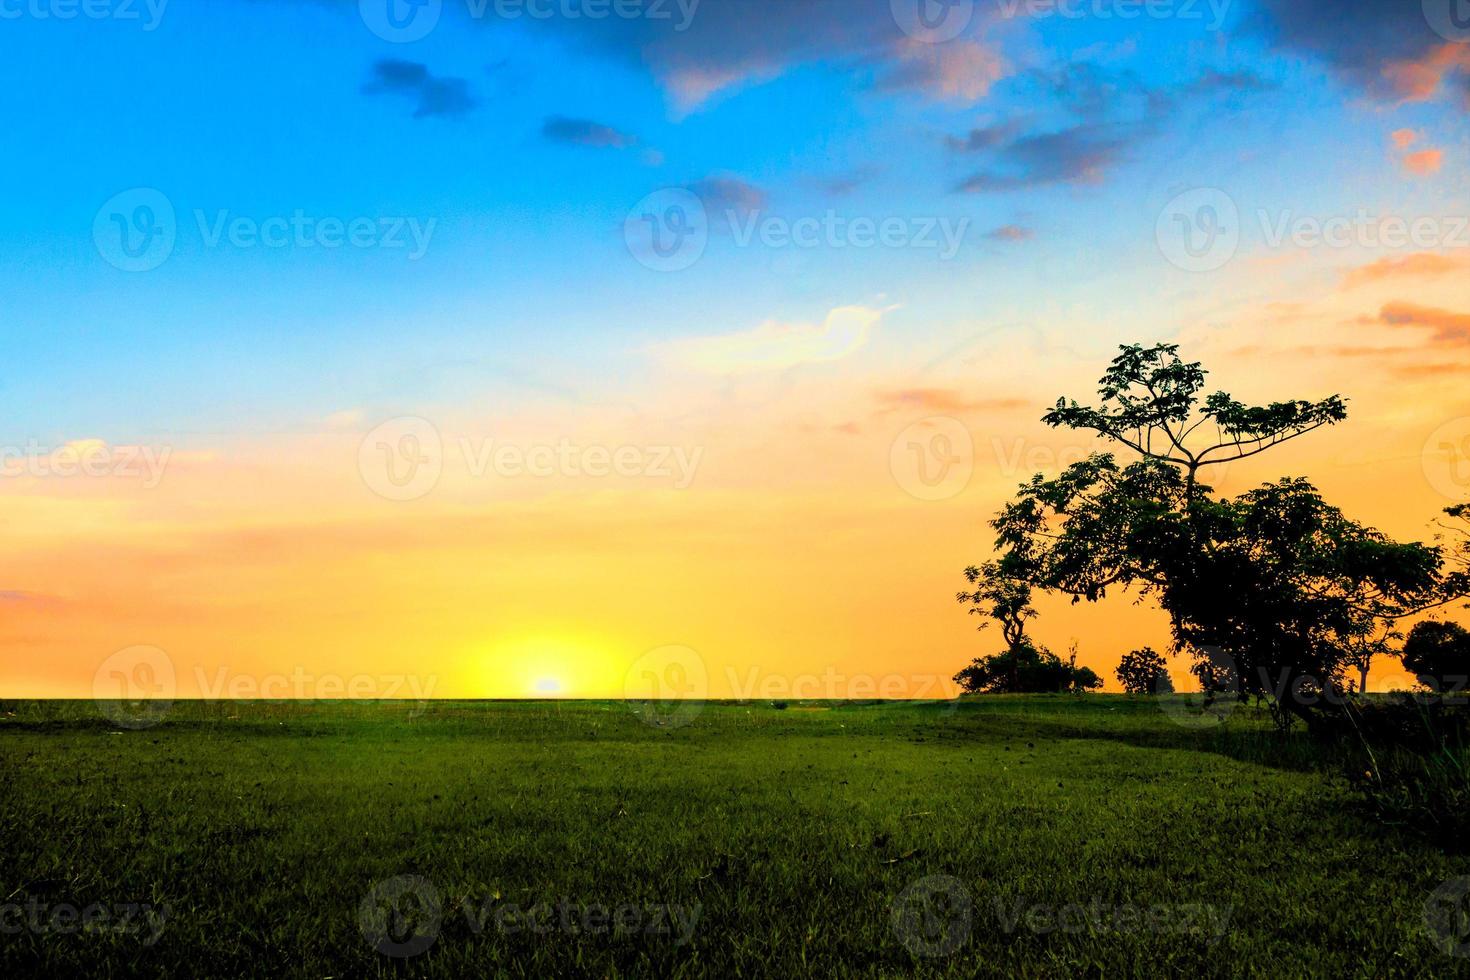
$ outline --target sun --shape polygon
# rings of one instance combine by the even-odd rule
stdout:
[[[468,669],[473,671],[480,696],[540,699],[613,697],[621,695],[626,658],[617,652],[617,644],[595,635],[558,630],[548,630],[513,635],[480,644],[471,653]]]

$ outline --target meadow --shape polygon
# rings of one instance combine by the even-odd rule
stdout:
[[[1372,819],[1346,782],[1342,760],[1297,735],[1278,735],[1262,712],[1241,705],[1219,725],[1201,723],[1150,697],[985,696],[953,703],[632,705],[608,702],[179,702],[152,728],[120,730],[88,702],[0,702],[0,976],[380,976],[1019,975],[1470,976],[1470,960],[1438,949],[1424,909],[1441,884],[1470,873],[1470,861]]]

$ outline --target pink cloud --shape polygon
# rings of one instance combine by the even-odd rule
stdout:
[[[1406,155],[1403,161],[1405,169],[1411,174],[1418,176],[1427,176],[1438,172],[1442,166],[1443,151],[1438,149],[1428,149]]]

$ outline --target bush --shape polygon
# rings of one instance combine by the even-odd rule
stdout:
[[[1009,650],[989,657],[978,658],[954,676],[954,680],[967,692],[1002,693],[1044,693],[1081,692],[1101,686],[1101,679],[1090,669],[1063,660],[1047,649],[1024,639]]]
[[[1128,694],[1172,693],[1173,689],[1165,658],[1148,646],[1125,654],[1114,674]]]
[[[1381,821],[1425,834],[1441,847],[1452,850],[1470,849],[1470,748],[1466,748],[1470,717],[1464,705],[1433,696],[1400,695],[1387,701],[1354,704],[1345,716],[1357,727],[1361,752],[1354,757],[1349,773],[1350,782],[1361,791]]]

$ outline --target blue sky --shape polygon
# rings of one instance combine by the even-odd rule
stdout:
[[[10,192],[0,213],[0,426],[7,547],[0,638],[16,693],[86,695],[115,650],[166,650],[182,676],[322,669],[433,672],[444,695],[534,696],[548,677],[569,693],[617,697],[643,654],[673,643],[699,652],[720,695],[724,676],[905,673],[905,689],[923,697],[976,652],[973,624],[952,602],[963,567],[985,558],[990,517],[1020,481],[1095,448],[1038,421],[1059,394],[1084,397],[1118,343],[1174,341],[1246,400],[1348,395],[1353,423],[1229,473],[1228,493],[1289,472],[1307,474],[1351,514],[1408,538],[1465,492],[1470,457],[1470,291],[1470,40],[1432,0],[1217,0],[1150,0],[909,0],[700,0],[685,31],[645,15],[666,0],[618,0],[639,17],[587,20],[581,0],[552,0],[551,18],[472,17],[468,0],[171,0],[156,21],[134,0],[0,0],[0,174]],[[1122,649],[1166,641],[1158,611],[1119,600],[1102,609],[1047,605],[1036,635],[1107,674]],[[472,467],[507,445],[519,453],[573,447],[632,452],[633,472],[604,479],[577,465],[540,475]],[[1384,226],[1427,219],[1434,234],[1415,244],[1373,242]],[[390,4],[415,28],[439,20],[416,41],[382,37]],[[1350,233],[1339,245],[1313,240],[1313,226],[1335,223]],[[664,472],[674,449],[689,463],[677,481]]]
[[[979,316],[1014,323],[1036,318],[1039,302],[1136,316],[1161,333],[1172,325],[1136,303],[1140,290],[1199,290],[1160,261],[1152,237],[1157,210],[1179,189],[1227,186],[1245,204],[1333,213],[1361,203],[1424,210],[1443,206],[1446,190],[1401,185],[1383,141],[1391,128],[1429,129],[1464,155],[1464,106],[1448,98],[1388,106],[1340,52],[1312,36],[1283,45],[1266,8],[1231,4],[1219,31],[1202,19],[999,18],[982,6],[970,31],[1005,68],[980,96],[947,97],[932,78],[893,82],[900,35],[883,3],[832,29],[832,4],[812,3],[769,23],[769,41],[741,39],[724,18],[758,24],[767,7],[707,1],[684,37],[647,24],[590,30],[578,22],[473,21],[453,2],[424,40],[395,45],[372,34],[353,3],[221,2],[168,4],[152,31],[143,20],[11,18],[0,33],[7,83],[0,92],[9,148],[0,164],[13,195],[0,218],[5,330],[19,359],[1,378],[12,435],[135,437],[142,432],[289,430],[348,406],[456,399],[478,383],[585,397],[593,379],[645,372],[647,346],[682,335],[732,333],[769,319],[811,322],[845,302],[899,306],[887,354],[923,362]],[[951,262],[917,249],[810,249],[796,255],[733,247],[718,234],[694,269],[663,276],[631,262],[620,235],[627,210],[648,192],[714,178],[742,181],[770,214],[929,217],[970,221],[962,250]],[[401,250],[206,247],[195,213],[264,218],[305,215],[433,220],[428,251],[413,261]],[[97,209],[114,194],[139,186],[163,191],[178,213],[178,243],[163,266],[139,275],[102,261],[90,234]],[[1067,146],[998,164],[946,144],[979,129],[1019,140],[1075,128],[1103,142],[1096,174],[1067,173]],[[417,116],[420,89],[369,92],[383,62],[405,63],[464,94],[468,104]],[[669,73],[686,60],[736,79],[690,106]],[[546,136],[551,119],[593,123],[636,143],[624,148],[569,143]],[[979,194],[956,190],[970,175],[1042,170]],[[1025,230],[1024,242],[986,237],[1006,226]]]

